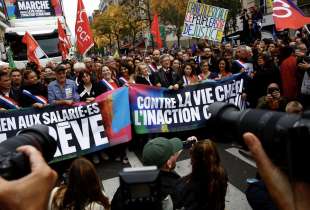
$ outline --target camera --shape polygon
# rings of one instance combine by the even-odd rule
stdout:
[[[153,210],[158,210],[162,209],[160,186],[159,171],[156,166],[148,166],[146,167],[129,168],[125,168],[119,173],[120,183],[120,189],[119,187],[120,192],[117,196],[122,196],[117,200],[122,202],[117,205],[120,205],[122,210],[129,210],[133,209],[138,210],[146,210],[144,209]]]
[[[17,148],[24,145],[30,145],[34,146],[37,150],[41,152],[46,162],[49,162],[53,158],[57,148],[57,144],[55,140],[49,134],[49,127],[42,125],[37,125],[27,128],[21,131],[14,137],[8,139],[0,144],[0,176],[8,180],[12,180],[20,178],[30,173],[30,166],[28,157],[22,153],[16,151]]]
[[[265,151],[272,161],[290,176],[294,180],[310,182],[310,169],[308,165],[310,160],[309,156],[310,140],[310,114],[306,112],[304,115],[291,114],[266,110],[252,109],[248,109],[243,111],[239,111],[239,108],[232,104],[228,104],[220,102],[216,102],[209,106],[209,111],[211,114],[208,127],[216,141],[237,141],[243,144],[243,140],[242,135],[246,132],[252,132],[259,138]]]
[[[183,149],[188,149],[192,147],[192,145],[196,143],[197,142],[198,142],[197,138],[194,136],[192,136],[186,139],[186,140],[182,142],[183,144]]]
[[[309,64],[310,62],[310,56],[305,56],[303,59],[304,62]]]
[[[268,94],[272,94],[277,91],[278,91],[279,93],[280,89],[275,87],[270,87],[272,88],[268,88],[267,92]]]

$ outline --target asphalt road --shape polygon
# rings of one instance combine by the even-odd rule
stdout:
[[[217,145],[220,155],[222,163],[229,176],[229,185],[226,197],[226,209],[231,210],[251,210],[251,209],[245,197],[244,193],[247,187],[246,179],[255,177],[256,173],[256,165],[250,157],[239,154],[238,146],[232,144],[228,144],[218,143]],[[118,177],[118,173],[125,167],[133,167],[142,166],[141,159],[141,149],[134,149],[134,151],[127,151],[127,155],[129,160],[129,164],[124,164],[121,162],[114,160],[101,160],[100,164],[96,164],[97,171],[101,179],[106,192],[111,199],[115,191],[119,185]],[[191,166],[189,158],[189,150],[183,150],[178,160],[176,170],[181,176],[188,174],[191,170]]]

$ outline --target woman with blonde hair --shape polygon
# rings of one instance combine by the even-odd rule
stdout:
[[[152,86],[155,85],[155,79],[154,74],[149,72],[147,65],[144,63],[139,63],[136,68],[136,78],[135,80],[137,84],[143,84]]]
[[[223,167],[221,166],[219,154],[214,143],[210,140],[204,140],[198,142],[192,146],[190,156],[191,156],[192,170],[191,174],[181,179],[179,183],[176,188],[178,197],[176,200],[175,205],[176,208],[182,208],[185,210],[225,210],[225,197],[227,188],[227,184],[228,180],[227,175]]]
[[[51,210],[106,210],[110,209],[110,205],[109,200],[105,195],[101,188],[101,184],[95,168],[91,162],[84,158],[79,158],[74,160],[69,170],[68,179],[68,183],[63,185],[59,187],[54,188],[51,194],[48,209]]]

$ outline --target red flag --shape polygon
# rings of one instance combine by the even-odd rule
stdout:
[[[151,27],[151,34],[153,35],[155,43],[157,44],[157,48],[162,48],[162,41],[160,35],[159,23],[158,19],[158,15],[155,13]]]
[[[51,0],[51,5],[52,3],[53,8],[60,6],[60,4],[59,0]]]
[[[58,31],[59,45],[59,49],[62,55],[63,59],[67,59],[69,52],[70,47],[71,49],[70,41],[69,41],[67,36],[65,32],[59,19],[58,20]]]
[[[85,55],[90,48],[94,45],[93,37],[92,33],[88,19],[83,2],[81,1],[83,0],[78,0],[77,15],[75,29],[75,31],[77,39],[77,48],[80,53],[80,54]]]
[[[27,32],[26,32],[22,40],[23,43],[27,45],[27,56],[29,61],[33,61],[34,62],[38,65],[40,65],[40,61],[39,59],[46,55],[37,42],[32,36],[32,35]]]
[[[276,30],[283,30],[288,28],[293,29],[298,29],[304,26],[305,25],[310,23],[310,17],[308,17],[304,16],[303,12],[290,0],[274,0],[273,3],[273,18],[276,28]]]

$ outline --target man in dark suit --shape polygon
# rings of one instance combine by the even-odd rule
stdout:
[[[163,68],[160,68],[155,77],[156,79],[156,86],[161,87],[177,90],[183,85],[183,82],[179,74],[178,73],[173,71],[170,66],[170,56],[167,54],[161,56],[160,60],[162,67]]]
[[[21,98],[20,90],[13,90],[11,84],[11,79],[9,74],[8,71],[4,70],[0,70],[0,110],[18,109],[19,107],[20,102]]]

